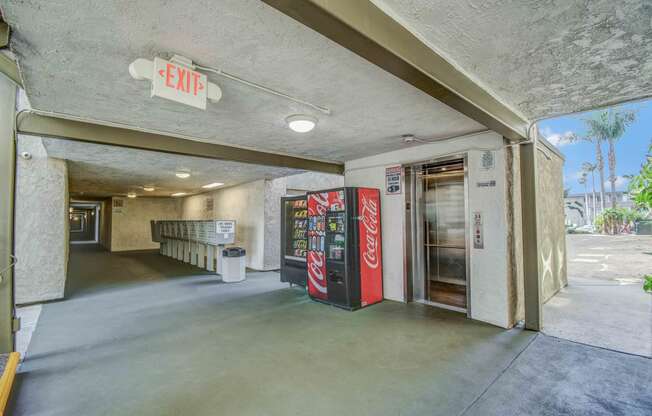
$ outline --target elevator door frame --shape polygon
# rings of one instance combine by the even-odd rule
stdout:
[[[465,313],[467,317],[471,317],[471,298],[472,284],[470,272],[470,240],[469,200],[468,157],[466,152],[445,157],[404,165],[406,221],[405,234],[406,241],[405,248],[405,278],[404,287],[406,291],[405,298],[407,302],[415,301],[433,306]],[[424,226],[423,199],[423,183],[419,175],[423,166],[448,162],[460,159],[463,163],[464,179],[465,257],[466,279],[466,308],[460,308],[453,306],[432,302],[428,300],[415,299],[415,281],[424,282],[425,277]]]

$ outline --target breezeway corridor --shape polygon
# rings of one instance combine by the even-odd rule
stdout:
[[[293,415],[352,414],[361,415],[612,414],[643,415],[652,403],[644,387],[652,383],[652,361],[580,345],[516,328],[508,331],[464,318],[462,314],[421,305],[388,301],[353,313],[310,301],[303,289],[280,284],[277,272],[250,272],[245,282],[227,285],[195,268],[150,252],[111,254],[94,246],[72,247],[66,300],[44,304],[17,381],[10,409],[12,415],[74,415],[129,414],[136,415],[217,414],[250,415]]]

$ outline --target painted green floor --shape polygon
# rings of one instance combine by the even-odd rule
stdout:
[[[407,305],[388,301],[353,313],[310,301],[302,290],[279,283],[277,273],[251,273],[246,283],[224,284],[194,268],[154,254],[127,254],[117,257],[89,249],[71,253],[71,279],[82,279],[95,274],[93,281],[73,282],[69,300],[44,305],[24,363],[18,375],[10,415],[457,415],[469,410],[477,414],[476,404],[493,409],[497,404],[481,400],[486,389],[501,387],[500,379],[520,369],[509,367],[524,349],[537,343],[532,333],[516,329],[508,331],[465,319],[462,315],[416,304]],[[510,382],[522,384],[500,395],[520,397],[530,386],[513,376]],[[503,408],[500,414],[513,414]]]

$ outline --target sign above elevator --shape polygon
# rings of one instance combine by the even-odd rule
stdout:
[[[394,166],[392,167],[387,167],[385,172],[386,188],[386,195],[396,195],[401,194],[401,178],[402,166]]]

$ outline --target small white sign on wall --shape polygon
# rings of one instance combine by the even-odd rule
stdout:
[[[481,168],[484,170],[493,170],[495,166],[495,156],[494,151],[487,150],[489,151],[483,151],[481,158]]]
[[[124,199],[122,198],[113,198],[112,207],[112,213],[115,214],[119,214],[123,213],[124,209]]]
[[[397,195],[402,193],[401,188],[402,170],[401,166],[395,166],[391,167],[386,167],[386,195]]]

